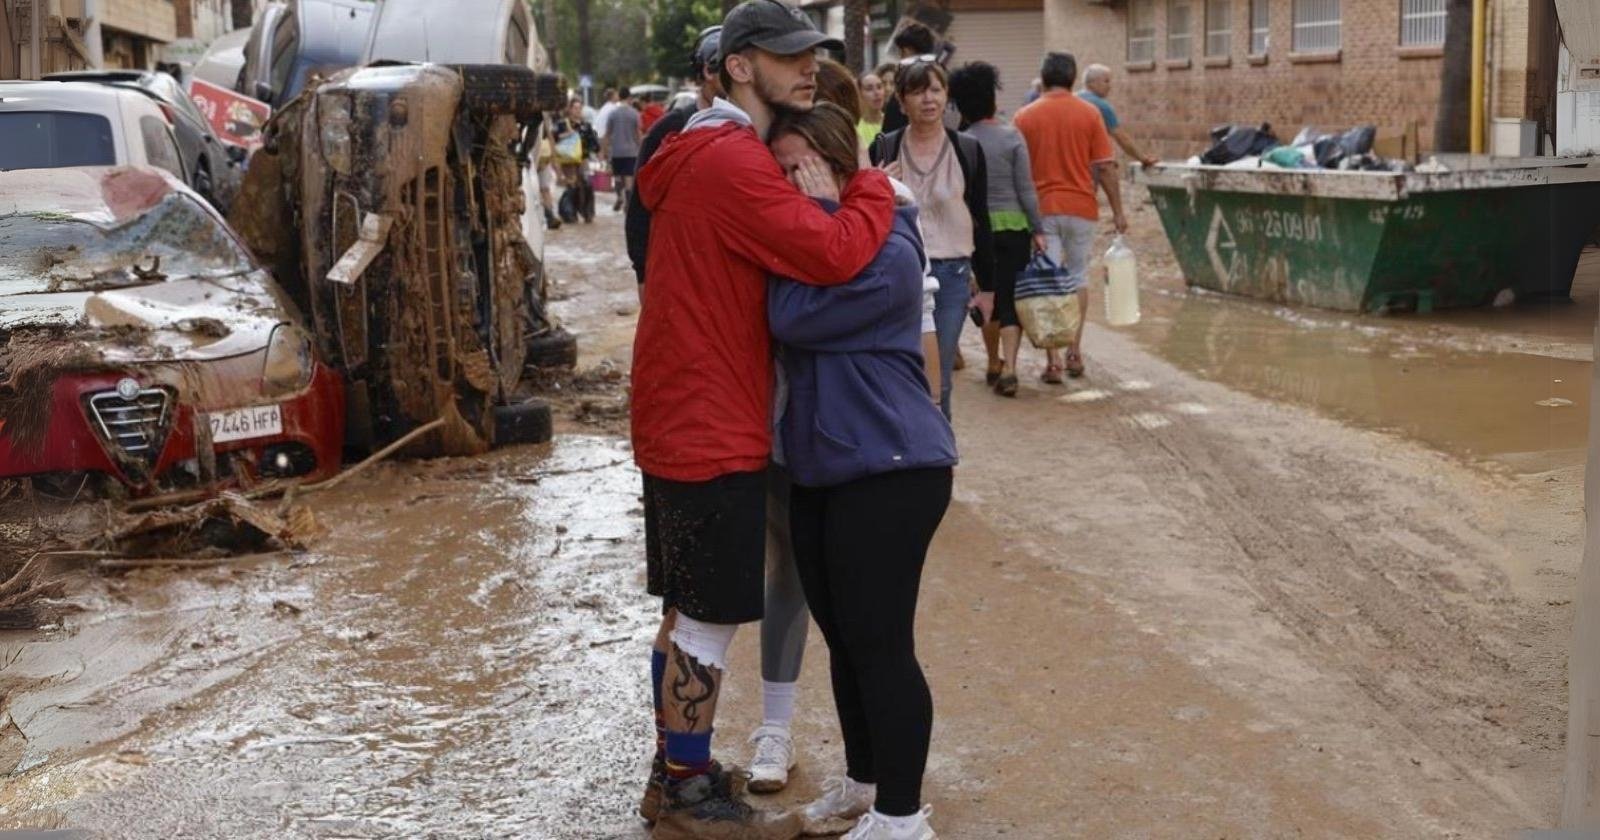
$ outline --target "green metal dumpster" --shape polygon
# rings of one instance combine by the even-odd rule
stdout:
[[[1484,305],[1509,288],[1519,297],[1568,296],[1580,252],[1600,222],[1600,159],[1475,160],[1475,166],[1441,173],[1394,173],[1166,165],[1138,172],[1137,181],[1147,186],[1188,284],[1249,297],[1348,311],[1418,310]]]

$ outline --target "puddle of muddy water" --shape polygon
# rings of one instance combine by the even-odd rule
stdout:
[[[180,836],[411,837],[431,836],[626,837],[638,832],[630,811],[649,746],[644,660],[656,616],[641,584],[638,479],[624,445],[613,438],[567,436],[549,452],[529,448],[496,453],[488,471],[471,464],[398,465],[355,485],[325,514],[334,531],[300,573],[303,589],[277,619],[293,633],[257,667],[156,714],[120,742],[16,778],[11,796],[0,798],[0,827],[48,823],[93,829],[108,837]],[[23,813],[14,807],[33,785],[49,806]],[[52,798],[64,776],[87,780]],[[101,771],[110,763],[122,768],[110,782]],[[234,620],[219,615],[217,633]]]
[[[1359,316],[1278,306],[1203,292],[1156,289],[1146,296],[1144,322],[1128,331],[1144,347],[1189,372],[1264,397],[1303,405],[1345,421],[1404,435],[1469,459],[1495,461],[1519,473],[1536,473],[1583,463],[1590,400],[1588,348],[1577,341],[1594,327],[1593,288],[1575,290],[1575,302],[1522,305],[1514,309],[1425,316]]]

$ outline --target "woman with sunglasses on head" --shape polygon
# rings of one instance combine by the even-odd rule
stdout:
[[[991,287],[993,266],[985,153],[976,139],[947,128],[942,119],[948,103],[948,76],[944,68],[931,58],[902,64],[895,79],[896,97],[910,121],[906,128],[881,135],[870,151],[872,163],[885,169],[890,176],[905,183],[917,197],[927,253],[939,285],[934,316],[938,341],[940,406],[947,418],[951,416],[952,377],[962,331],[974,290],[972,283],[975,274],[980,287]]]
[[[846,285],[824,288],[773,279],[768,290],[769,326],[781,350],[788,399],[776,411],[778,436],[793,478],[789,518],[795,556],[807,602],[828,646],[833,689],[845,746],[847,776],[827,780],[823,796],[803,809],[807,833],[837,831],[859,818],[845,840],[935,840],[920,791],[932,729],[932,700],[914,649],[914,623],[921,573],[927,550],[949,502],[956,449],[950,425],[929,400],[921,366],[920,335],[923,262],[914,206],[899,208],[889,238],[871,263]],[[769,142],[780,165],[810,195],[828,194],[810,180],[850,181],[858,169],[856,121],[843,108],[822,101],[809,113],[783,113],[773,125]],[[817,173],[811,158],[826,162],[827,173]]]
[[[996,91],[1000,89],[999,71],[989,63],[971,62],[952,72],[950,82],[951,96],[963,118],[966,133],[975,138],[983,148],[987,170],[987,201],[992,233],[994,267],[991,285],[983,287],[983,292],[993,296],[991,317],[981,326],[988,357],[987,382],[1000,396],[1015,397],[1018,389],[1016,365],[1022,335],[1014,298],[1017,275],[1026,267],[1035,251],[1043,253],[1046,245],[1027,146],[1017,129],[997,119]]]

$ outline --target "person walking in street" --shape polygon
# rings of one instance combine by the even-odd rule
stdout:
[[[652,98],[648,98],[641,101],[639,109],[641,130],[647,132],[666,114],[666,108],[662,102]]]
[[[1087,277],[1099,214],[1095,188],[1097,182],[1106,195],[1118,233],[1126,232],[1128,224],[1123,208],[1114,155],[1106,125],[1097,107],[1071,94],[1077,73],[1076,60],[1070,53],[1052,52],[1045,57],[1040,72],[1044,92],[1038,100],[1020,110],[1013,122],[1027,145],[1042,215],[1048,255],[1084,285],[1078,299],[1085,316],[1090,302]],[[1066,350],[1064,367],[1058,350],[1048,350],[1043,382],[1061,384],[1063,370],[1072,377],[1082,376],[1085,370],[1082,348],[1082,320],[1077,335]]]
[[[574,97],[569,101],[564,117],[556,122],[552,134],[563,183],[567,192],[557,204],[570,205],[573,214],[567,221],[574,221],[579,217],[589,224],[594,220],[594,190],[587,177],[586,164],[599,150],[600,142],[592,127],[583,117],[583,102]]]
[[[932,733],[933,701],[915,652],[914,628],[921,574],[929,545],[948,507],[957,452],[949,422],[927,398],[919,341],[923,259],[914,206],[897,210],[892,234],[869,265],[847,285],[824,288],[771,279],[768,308],[773,338],[780,343],[788,396],[779,413],[779,438],[793,474],[790,523],[805,596],[829,649],[831,678],[845,750],[846,774],[826,781],[824,795],[803,809],[808,833],[832,831],[859,817],[845,840],[935,840],[920,790]],[[844,190],[858,168],[856,121],[844,109],[823,102],[809,112],[780,114],[770,139],[780,165],[794,173],[810,155],[820,155]]]
[[[863,147],[869,147],[883,131],[884,112],[887,90],[884,79],[876,72],[862,74],[859,81],[859,89],[863,107],[863,114],[857,125],[858,134]]]
[[[1104,64],[1090,64],[1084,71],[1084,88],[1077,96],[1096,106],[1103,118],[1109,135],[1130,159],[1137,161],[1144,167],[1156,166],[1158,160],[1142,151],[1123,128],[1115,110],[1108,100],[1112,87],[1112,71]]]
[[[634,457],[643,474],[649,592],[663,599],[663,617],[651,660],[660,724],[659,750],[640,807],[658,839],[763,840],[796,836],[798,815],[775,817],[753,810],[736,791],[735,780],[711,760],[711,740],[727,650],[739,625],[762,618],[768,464],[771,453],[772,357],[766,318],[766,277],[771,273],[825,286],[847,282],[868,264],[888,237],[893,218],[892,189],[881,173],[861,172],[840,189],[823,162],[808,158],[787,178],[762,140],[778,112],[810,110],[816,88],[816,48],[843,46],[814,29],[807,19],[774,0],[748,0],[731,11],[723,22],[720,77],[728,96],[693,116],[682,131],[666,139],[640,175],[640,200],[652,211],[644,299],[634,346],[631,414]],[[806,195],[838,199],[841,208],[829,215]]]
[[[639,112],[633,107],[633,99],[628,89],[624,88],[619,92],[620,104],[608,117],[606,135],[616,199],[612,210],[621,211],[635,174],[641,139],[641,120]]]
[[[935,313],[939,364],[938,401],[947,418],[951,416],[952,378],[962,330],[968,315],[975,274],[980,287],[992,284],[993,256],[987,200],[988,191],[985,158],[977,139],[947,128],[942,120],[948,103],[948,77],[942,65],[928,58],[901,67],[896,78],[896,97],[911,121],[907,128],[882,134],[870,153],[872,162],[909,186],[916,197],[932,271],[939,281]]]
[[[788,525],[789,478],[780,466],[774,462],[768,484],[768,495],[764,613],[761,624],[762,722],[749,738],[754,752],[746,768],[752,793],[775,793],[785,788],[796,762],[792,728],[799,679],[809,627],[808,615],[794,560]],[[682,130],[694,113],[709,107],[721,93],[719,48],[721,25],[701,31],[689,60],[692,75],[700,81],[700,92],[695,104],[670,111],[652,128],[641,145],[640,164],[642,169],[665,138]],[[627,206],[626,232],[629,255],[635,269],[642,301],[651,217],[634,190]]]
[[[593,124],[598,135],[603,139],[607,136],[608,119],[611,112],[615,110],[619,104],[618,91],[614,88],[606,88],[603,97],[603,103],[596,113]],[[602,156],[607,159],[610,157],[609,148],[602,148]]]
[[[994,267],[990,285],[981,289],[981,294],[993,298],[989,316],[981,326],[988,357],[986,381],[1000,396],[1015,397],[1018,389],[1016,367],[1022,332],[1015,305],[1015,285],[1018,274],[1025,268],[1035,250],[1042,252],[1046,245],[1027,146],[1015,128],[998,120],[996,94],[1000,87],[999,71],[991,64],[972,61],[951,73],[951,96],[967,125],[966,132],[978,141],[983,150],[987,173],[987,204],[992,234]]]
[[[902,68],[921,57],[938,57],[939,39],[932,29],[919,21],[906,20],[897,28],[890,41],[897,52]],[[908,123],[908,117],[898,98],[890,97],[885,106],[882,133],[887,133],[903,129]]]

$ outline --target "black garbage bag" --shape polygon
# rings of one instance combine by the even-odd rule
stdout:
[[[1339,141],[1339,137],[1335,135],[1323,135],[1314,141],[1313,146],[1314,157],[1319,167],[1331,169],[1338,168],[1340,163],[1347,155]]]
[[[1366,125],[1353,128],[1339,136],[1339,144],[1347,156],[1365,155],[1371,152],[1375,141],[1376,133],[1376,127],[1372,125]]]
[[[1279,140],[1272,132],[1270,124],[1264,123],[1257,127],[1240,125],[1220,126],[1211,132],[1215,144],[1200,157],[1203,163],[1213,165],[1225,165],[1249,156],[1258,155],[1281,144]]]

